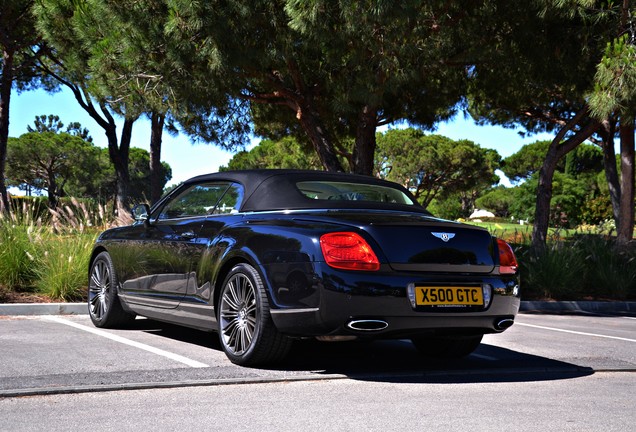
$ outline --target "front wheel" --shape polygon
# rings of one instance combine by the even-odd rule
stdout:
[[[454,336],[448,336],[418,336],[411,339],[413,344],[421,354],[429,357],[449,359],[456,359],[468,356],[478,347],[484,335]]]
[[[111,257],[107,252],[101,252],[94,260],[90,269],[88,289],[88,307],[91,320],[96,327],[107,328],[114,328],[123,326],[130,323],[135,319],[135,315],[125,311],[121,305],[116,291],[117,279]]]
[[[252,366],[282,360],[288,352],[291,345],[291,340],[277,331],[271,318],[268,299],[260,275],[250,264],[238,264],[230,272],[226,278],[222,287],[219,303],[219,334],[222,347],[227,356],[233,363],[245,366]]]

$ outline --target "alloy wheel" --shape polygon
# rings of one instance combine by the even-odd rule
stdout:
[[[258,312],[255,294],[255,289],[251,281],[245,274],[237,273],[228,280],[223,291],[221,302],[220,323],[220,328],[224,344],[233,354],[239,356],[244,354],[250,347],[257,329],[257,316]]]
[[[89,299],[90,313],[95,319],[100,320],[108,313],[108,297],[111,287],[111,278],[109,264],[103,260],[99,260],[94,264],[90,279],[89,288]]]

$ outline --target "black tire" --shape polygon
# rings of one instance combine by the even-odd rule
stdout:
[[[244,366],[253,366],[276,362],[281,360],[288,354],[292,340],[278,332],[271,318],[269,303],[261,277],[255,269],[250,264],[238,264],[228,274],[223,284],[219,299],[218,312],[219,336],[222,348],[227,356],[233,363]]]
[[[469,336],[420,336],[411,338],[412,342],[421,354],[430,357],[448,359],[457,359],[465,357],[472,353],[478,347],[484,335],[471,335]]]
[[[129,313],[124,310],[117,295],[117,279],[111,257],[107,252],[101,252],[94,260],[90,268],[88,290],[88,309],[91,320],[96,327],[105,328],[116,328],[125,326],[131,323],[135,318],[135,314]]]

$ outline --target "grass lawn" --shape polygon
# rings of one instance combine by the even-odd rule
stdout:
[[[466,221],[466,223],[486,228],[493,236],[517,243],[521,243],[530,242],[533,227],[531,224],[521,225],[516,223],[496,222],[478,222]],[[552,229],[550,231],[551,235],[556,233],[556,230]],[[565,235],[562,232],[561,235]]]

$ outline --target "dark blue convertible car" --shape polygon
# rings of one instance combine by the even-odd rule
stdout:
[[[402,186],[370,177],[314,171],[258,170],[214,173],[189,179],[153,206],[141,205],[133,208],[134,225],[107,230],[98,237],[90,262],[88,307],[93,323],[100,328],[126,325],[137,315],[219,333],[222,347],[231,361],[243,365],[270,363],[284,358],[294,338],[314,337],[327,342],[357,338],[409,338],[424,355],[443,357],[466,357],[480,344],[483,334],[501,332],[513,324],[520,303],[518,265],[511,247],[481,228],[435,218]]]

